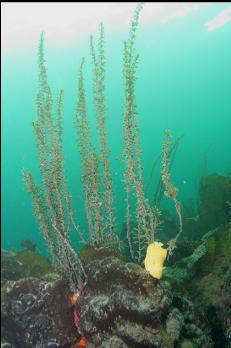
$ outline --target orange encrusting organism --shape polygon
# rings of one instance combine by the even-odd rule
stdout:
[[[71,347],[74,348],[81,348],[86,347],[86,346],[88,342],[84,337],[82,338]]]

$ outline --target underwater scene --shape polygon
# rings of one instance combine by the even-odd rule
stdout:
[[[231,348],[231,2],[194,3],[109,3],[71,3],[12,3],[2,2],[2,140],[1,213],[2,223],[1,246],[1,348]]]

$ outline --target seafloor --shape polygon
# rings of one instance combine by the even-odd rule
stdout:
[[[163,278],[159,280],[151,277],[141,265],[125,261],[124,257],[108,249],[95,249],[87,244],[79,253],[87,274],[88,282],[76,303],[72,304],[64,282],[54,271],[48,259],[36,252],[36,245],[29,241],[22,241],[22,249],[17,251],[2,250],[2,291],[2,348],[55,348],[81,347],[144,348],[154,347],[163,348],[204,348],[208,347],[223,348],[231,347],[231,232],[230,215],[231,177],[212,174],[201,180],[197,210],[198,214],[194,216],[190,212],[190,204],[187,203],[183,220],[184,230],[174,255],[167,264]],[[167,213],[162,232],[166,234],[175,229],[175,220]]]

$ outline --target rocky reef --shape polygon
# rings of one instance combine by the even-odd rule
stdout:
[[[2,286],[1,290],[2,300],[2,347],[23,348],[35,347],[39,348],[46,347],[65,347],[75,336],[75,331],[73,327],[70,306],[68,307],[64,284],[56,273],[55,274],[50,263],[45,257],[29,251],[26,258],[26,251],[14,253],[2,250],[1,256],[3,265],[2,272]]]
[[[95,250],[89,247],[89,254],[82,255],[89,281],[77,305],[78,323],[84,336],[97,347],[173,347],[180,347],[185,340],[190,341],[193,347],[212,347],[206,320],[202,313],[198,311],[188,297],[174,291],[168,282],[153,279],[141,266],[131,263],[127,263],[115,255],[106,250]]]
[[[231,176],[224,176],[216,174],[211,174],[202,179],[200,185],[199,191],[200,199],[199,206],[200,226],[200,230],[202,234],[213,228],[217,227],[228,222],[230,218],[229,212],[231,207],[227,204],[231,199]]]
[[[203,235],[212,229],[219,227],[220,225],[229,223],[231,217],[230,213],[231,197],[231,176],[225,176],[214,173],[202,178],[200,182],[198,196],[197,209],[193,200],[183,202],[183,220],[184,232],[183,236],[184,240],[197,240],[203,237]],[[194,217],[191,213],[194,212]]]
[[[65,283],[55,272],[49,260],[36,252],[36,248],[27,241],[23,245],[24,249],[16,252],[1,250],[2,266],[1,290],[2,298],[2,333],[1,348],[78,348],[82,347],[93,348],[130,348],[202,348],[231,348],[231,233],[229,196],[230,190],[230,179],[215,174],[202,179],[197,219],[188,219],[193,224],[185,226],[185,236],[179,241],[173,257],[168,262],[162,279],[158,280],[151,277],[141,265],[130,262],[112,250],[103,248],[96,249],[86,244],[79,255],[84,266],[87,278],[87,284],[74,303]],[[186,238],[190,228],[194,238]]]
[[[183,296],[172,287],[169,282],[156,280],[151,277],[141,266],[131,263],[127,263],[110,250],[102,249],[94,249],[87,245],[81,253],[81,257],[84,262],[88,278],[88,282],[80,296],[75,306],[71,305],[65,285],[55,273],[48,273],[38,277],[31,276],[15,280],[6,280],[6,274],[11,274],[5,270],[5,279],[2,285],[2,317],[3,321],[2,334],[2,342],[14,348],[79,347],[78,342],[84,337],[85,347],[164,347],[184,347],[187,342],[193,347],[213,347],[210,335],[210,330],[204,314],[196,308],[190,299],[185,295]],[[2,258],[15,259],[16,255],[5,251],[2,254]]]
[[[164,275],[165,279],[170,282],[172,286],[187,292],[193,299],[193,302],[202,308],[208,318],[209,324],[212,330],[212,337],[215,348],[231,347],[231,249],[231,228],[230,219],[231,177],[216,174],[212,174],[205,177],[201,180],[199,192],[198,215],[194,218],[184,218],[184,236],[178,244],[176,251],[167,268]]]
[[[11,251],[7,251],[2,249],[1,252],[1,282],[3,283],[7,280],[17,280],[28,277],[35,277],[40,278],[45,274],[53,272],[53,268],[50,262],[46,257],[42,256],[37,253],[27,249],[15,252]]]
[[[180,242],[178,253],[181,254],[180,250],[185,248],[192,251],[190,255],[178,260],[165,270],[165,279],[169,281],[174,287],[183,291],[187,291],[194,300],[193,302],[203,309],[209,321],[212,332],[214,347],[230,347],[231,345],[231,263],[231,225],[228,223],[210,231],[204,235],[202,239],[195,242]]]

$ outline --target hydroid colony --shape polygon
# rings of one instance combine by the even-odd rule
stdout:
[[[76,119],[77,141],[81,158],[82,176],[88,231],[81,231],[77,223],[74,219],[71,204],[71,197],[68,192],[64,166],[64,157],[62,147],[62,138],[63,130],[62,126],[64,93],[60,90],[56,115],[52,111],[53,100],[47,76],[44,55],[44,35],[42,34],[40,40],[38,57],[39,77],[39,87],[37,97],[37,119],[33,125],[35,134],[42,185],[38,186],[34,182],[32,174],[24,169],[24,176],[28,190],[32,196],[35,214],[51,254],[53,262],[57,270],[67,281],[72,291],[80,290],[86,283],[86,274],[77,252],[73,250],[70,240],[70,231],[73,227],[78,233],[81,240],[89,243],[96,247],[109,247],[121,253],[123,247],[126,242],[130,253],[127,258],[139,263],[143,261],[148,245],[153,244],[155,239],[155,232],[160,222],[160,211],[151,205],[144,193],[143,173],[136,104],[136,73],[139,57],[135,45],[139,16],[143,6],[140,2],[137,6],[131,22],[128,38],[124,43],[123,58],[124,94],[125,98],[123,130],[123,156],[125,189],[126,193],[126,241],[119,240],[118,225],[115,220],[114,194],[110,164],[110,152],[107,136],[107,113],[105,93],[105,73],[104,28],[100,25],[98,42],[96,46],[93,36],[89,39],[93,71],[93,92],[99,142],[100,146],[98,152],[94,147],[89,126],[84,81],[84,57],[80,63],[78,82],[78,99],[76,111]],[[171,254],[182,228],[180,205],[177,199],[177,190],[170,181],[169,168],[169,157],[170,133],[166,132],[163,150],[162,178],[165,189],[165,195],[173,200],[179,217],[180,229],[176,238],[170,241],[168,250]]]

